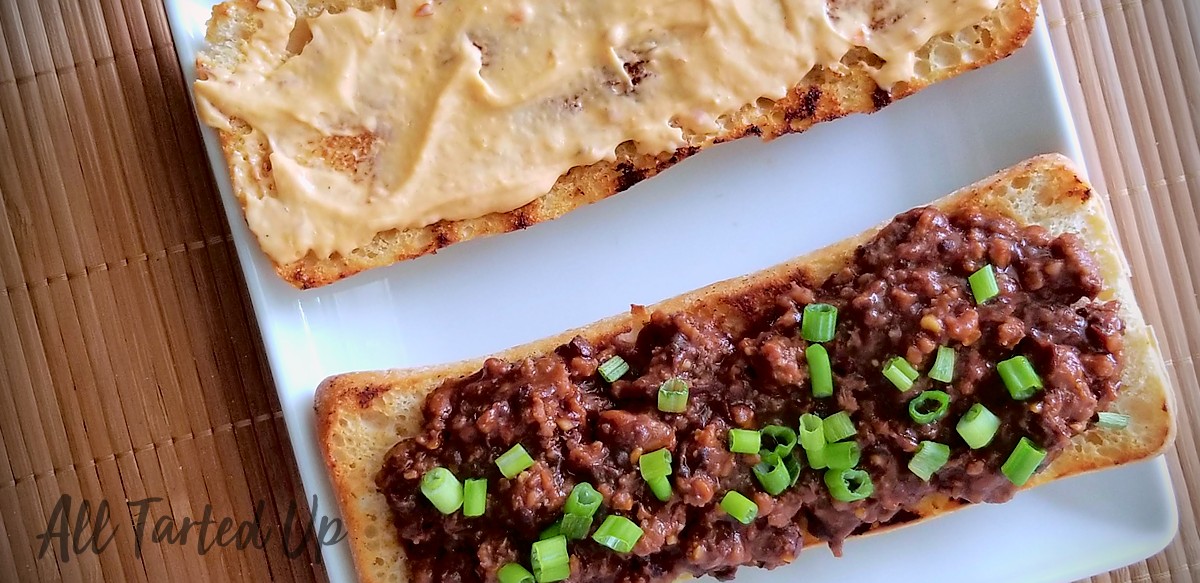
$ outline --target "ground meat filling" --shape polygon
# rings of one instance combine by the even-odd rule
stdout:
[[[731,577],[739,566],[776,567],[797,557],[807,531],[839,550],[845,537],[875,525],[912,519],[917,502],[935,491],[967,502],[1002,502],[1016,490],[999,470],[1021,437],[1028,437],[1054,457],[1114,399],[1121,383],[1123,325],[1116,303],[1095,300],[1102,286],[1097,264],[1075,235],[1052,236],[1040,227],[1021,227],[1007,218],[974,209],[948,214],[923,207],[901,215],[856,252],[850,265],[821,282],[797,272],[789,283],[752,293],[706,314],[653,313],[639,332],[592,344],[579,337],[541,357],[510,363],[491,358],[475,375],[447,381],[426,399],[421,435],[394,446],[376,480],[388,502],[415,581],[495,581],[497,568],[511,561],[529,565],[529,547],[559,516],[573,485],[586,480],[605,497],[600,514],[618,513],[638,523],[645,533],[630,554],[620,555],[588,539],[570,543],[572,581],[669,581],[685,574]],[[874,495],[855,503],[837,502],[830,497],[819,470],[804,469],[795,486],[774,497],[762,492],[750,470],[759,457],[728,451],[728,429],[780,424],[794,427],[803,412],[825,415],[846,410],[857,425],[862,468],[874,480]],[[835,396],[813,399],[799,326],[805,304],[827,302],[840,309],[836,337],[826,345],[834,366]],[[420,476],[436,466],[450,468],[460,479],[486,477],[490,486],[485,517],[440,514],[419,492]],[[912,390],[900,392],[880,374],[886,359],[901,355],[924,374],[942,344],[958,351],[954,381],[948,386],[922,375]],[[1024,354],[1039,372],[1045,387],[1026,401],[1013,401],[995,370],[997,361]],[[991,445],[971,451],[954,429],[957,421],[973,403],[983,403],[1004,421]],[[663,447],[674,453],[673,495],[667,503],[656,500],[638,473],[637,456]],[[907,402],[927,388],[940,388],[952,396],[949,416],[920,426],[908,416]],[[906,466],[923,439],[950,445],[951,460],[926,483]],[[690,399],[685,413],[662,413],[655,408],[659,384],[676,376],[690,385]],[[759,518],[748,526],[731,519],[717,504],[730,489],[748,495],[759,507]],[[995,267],[1001,295],[977,306],[966,278],[987,263]],[[504,479],[493,462],[517,442],[534,457],[534,465],[513,479]],[[597,375],[597,366],[615,354],[629,362],[631,371],[610,385]]]

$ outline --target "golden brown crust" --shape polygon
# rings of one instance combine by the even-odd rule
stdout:
[[[607,198],[657,174],[706,147],[752,135],[768,140],[785,134],[802,132],[818,123],[857,113],[870,113],[934,83],[999,60],[1023,46],[1033,29],[1038,0],[1001,0],[995,10],[980,23],[957,34],[932,39],[919,54],[918,74],[911,81],[898,83],[890,92],[881,89],[865,70],[875,57],[862,49],[842,59],[847,71],[839,73],[820,67],[813,70],[782,99],[751,104],[726,117],[723,131],[709,136],[696,136],[691,146],[653,156],[633,154],[634,148],[624,145],[618,149],[616,160],[575,168],[564,174],[547,194],[516,210],[466,220],[444,221],[423,228],[382,232],[368,245],[346,256],[338,255],[324,259],[310,255],[296,262],[274,266],[282,278],[302,289],[322,286],[362,271],[429,254],[447,246],[473,238],[519,230],[558,217],[574,209]],[[197,60],[197,74],[201,80],[220,73],[236,56],[238,42],[254,31],[254,0],[230,0],[214,8],[207,37],[212,46]],[[260,180],[271,180],[269,167],[263,168],[253,145],[236,131],[217,131],[236,193],[244,208],[246,194],[257,191],[249,183]],[[324,9],[374,4],[369,1],[326,0],[310,2],[291,0],[301,14],[315,14]],[[930,57],[934,46],[951,46],[960,53],[961,59],[935,67]]]
[[[1021,223],[1042,225],[1053,233],[1072,232],[1078,234],[1098,260],[1104,282],[1101,299],[1119,299],[1126,324],[1124,388],[1111,409],[1131,415],[1132,423],[1127,430],[1092,429],[1074,439],[1071,447],[1026,486],[1156,456],[1169,445],[1174,436],[1173,404],[1164,365],[1151,330],[1142,317],[1133,296],[1128,271],[1107,214],[1107,206],[1074,171],[1069,161],[1058,155],[1038,156],[932,203],[944,209],[968,206],[983,207],[1012,217]],[[462,377],[481,368],[483,358],[419,369],[356,373],[328,378],[318,389],[316,399],[318,435],[342,512],[348,523],[355,560],[360,576],[367,581],[403,580],[403,558],[382,498],[374,488],[373,477],[387,449],[402,437],[414,434],[419,424],[421,399],[444,379]],[[873,236],[880,227],[758,273],[721,282],[656,304],[647,309],[717,311],[746,302],[768,301],[785,286],[785,280],[800,268],[819,281],[845,264],[857,246]],[[636,328],[647,312],[639,309],[499,353],[498,357],[511,360],[552,350],[578,334],[595,342]],[[916,511],[917,520],[942,514],[963,506],[961,502],[940,497],[927,499]],[[368,451],[346,447],[354,439],[374,440]],[[885,531],[900,525],[891,523],[872,530]]]

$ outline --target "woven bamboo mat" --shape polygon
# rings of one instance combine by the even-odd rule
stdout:
[[[253,319],[187,99],[159,0],[0,0],[0,203],[0,576],[0,580],[325,580],[315,546],[295,526],[307,520],[306,507]],[[1093,180],[1111,196],[1142,304],[1158,331],[1180,394],[1180,433],[1169,461],[1181,509],[1180,535],[1163,553],[1095,581],[1200,580],[1200,543],[1193,500],[1200,491],[1200,461],[1189,411],[1200,411],[1200,306],[1200,195],[1199,105],[1200,6],[1191,0],[1046,0],[1044,8]],[[204,554],[194,545],[148,544],[138,550],[133,528],[99,529],[116,535],[101,552],[51,547],[43,554],[39,538],[65,495],[72,496],[71,528],[82,501],[109,501],[112,522],[137,520],[125,501],[162,498],[145,504],[148,534],[161,517],[198,517],[255,520],[273,535],[262,549],[213,548]]]

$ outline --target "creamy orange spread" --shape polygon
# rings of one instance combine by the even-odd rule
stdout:
[[[253,142],[265,145],[273,180],[265,180],[245,201],[247,220],[268,255],[283,264],[312,253],[321,258],[363,247],[382,231],[426,226],[440,220],[466,219],[517,208],[545,194],[560,176],[573,167],[613,158],[616,146],[632,139],[640,152],[659,153],[688,145],[685,136],[716,131],[718,117],[760,98],[780,99],[817,64],[835,68],[853,46],[867,47],[885,63],[871,74],[883,88],[913,77],[916,51],[934,36],[973,25],[995,8],[996,0],[449,0],[428,4],[399,1],[398,8],[353,9],[300,20],[285,0],[260,0],[261,27],[249,37],[239,64],[195,85],[198,108],[206,124],[230,130],[229,118],[243,121]],[[340,156],[321,157],[324,148],[341,152]]]

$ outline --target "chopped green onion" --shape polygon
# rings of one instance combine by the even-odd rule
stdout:
[[[1131,419],[1129,415],[1112,412],[1099,412],[1097,424],[1100,427],[1110,429],[1123,429],[1127,427]]]
[[[640,473],[643,479],[648,485],[657,499],[664,502],[670,499],[671,493],[671,484],[667,478],[672,472],[672,456],[670,451],[664,448],[641,455],[638,461]]]
[[[808,465],[814,469],[823,469],[827,468],[826,453],[827,446],[815,449],[806,450]]]
[[[475,517],[482,516],[486,508],[487,479],[467,479],[464,484],[464,488],[463,492],[464,500],[462,508],[464,517]]]
[[[443,514],[451,514],[458,510],[463,502],[463,486],[449,469],[442,467],[436,467],[426,472],[422,477],[420,484],[420,489],[423,495]]]
[[[1002,473],[1014,484],[1018,486],[1023,486],[1037,469],[1046,456],[1046,451],[1038,447],[1026,437],[1022,437],[1010,455],[1001,468]]]
[[[646,481],[652,492],[657,499],[664,502],[670,499],[672,492],[671,482],[668,477],[663,476]]]
[[[521,444],[517,444],[496,459],[496,464],[504,477],[508,478],[512,478],[519,474],[533,465],[534,461],[532,458]]]
[[[521,565],[517,563],[508,563],[500,568],[496,573],[500,583],[535,583],[533,575]]]
[[[956,353],[954,349],[948,346],[940,346],[936,354],[935,360],[928,374],[931,379],[946,383],[952,382],[955,369],[956,357]]]
[[[801,416],[799,422],[799,441],[802,448],[807,451],[825,448],[826,442],[822,419],[817,415],[810,413],[806,413]]]
[[[1043,386],[1042,381],[1029,361],[1025,356],[1018,356],[997,363],[997,369],[1005,385],[1013,399],[1020,400],[1025,400],[1031,397],[1039,389]]]
[[[538,539],[543,540],[549,539],[558,536],[562,535],[562,527],[563,519],[561,517],[545,529],[540,533]]]
[[[916,452],[908,465],[910,471],[925,481],[929,480],[934,473],[946,464],[949,459],[950,449],[948,445],[930,441],[921,441]]]
[[[919,374],[905,358],[897,356],[890,359],[886,362],[882,371],[884,376],[898,389],[903,392],[909,390],[913,385]]]
[[[751,499],[736,491],[730,491],[725,494],[720,503],[720,507],[729,515],[743,524],[750,524],[757,518],[758,512],[758,507]]]
[[[806,306],[803,311],[801,327],[801,335],[807,342],[828,342],[834,338],[837,320],[838,311],[835,306],[823,303],[814,303]]]
[[[531,558],[532,570],[537,583],[550,583],[567,579],[571,574],[569,558],[565,536],[560,535],[555,537],[533,543],[531,551]]]
[[[824,419],[822,424],[826,441],[831,444],[851,437],[856,434],[856,429],[848,414],[844,411],[840,411]]]
[[[916,381],[920,374],[905,358],[897,356],[893,358],[894,366],[900,370],[904,375],[907,378],[911,381]]]
[[[890,364],[883,369],[883,374],[895,387],[901,391],[907,391],[912,387],[913,381],[909,379],[898,369]]]
[[[643,535],[643,530],[634,522],[622,516],[610,514],[592,536],[596,542],[618,553],[627,553],[631,551]]]
[[[730,452],[737,453],[754,454],[758,453],[761,447],[761,435],[758,431],[741,429],[734,428],[729,431]]]
[[[577,540],[586,538],[593,521],[593,517],[589,515],[567,513],[562,516],[560,527],[560,534],[564,536],[569,540]]]
[[[762,457],[762,461],[751,468],[764,491],[774,496],[779,494],[789,487],[791,482],[791,477],[783,460],[780,456],[772,452],[767,452]]]
[[[628,364],[621,356],[613,356],[607,360],[598,367],[598,374],[606,381],[611,383],[617,380],[627,373],[630,369]]]
[[[659,410],[664,412],[681,413],[686,411],[689,393],[689,388],[686,382],[681,379],[672,377],[663,382],[659,388],[657,405]]]
[[[764,443],[760,445],[762,451],[767,451],[772,452],[781,457],[785,457],[792,452],[796,445],[797,441],[797,436],[795,431],[788,427],[777,425],[770,425],[763,427],[760,431],[760,439],[763,437],[769,438],[768,443]]]
[[[808,365],[814,398],[825,398],[833,395],[833,381],[830,360],[826,348],[819,344],[810,344],[805,351],[806,360]]]
[[[928,390],[921,393],[916,397],[909,401],[908,408],[909,413],[914,422],[924,425],[944,418],[949,412],[950,395],[945,392],[938,390]]]
[[[1001,420],[981,403],[976,403],[970,408],[959,421],[956,427],[957,431],[971,449],[979,449],[988,445],[995,435],[1001,424]]]
[[[834,499],[843,502],[852,502],[864,499],[874,493],[873,483],[869,475],[865,471],[857,469],[835,470],[830,469],[824,475],[824,480],[831,495]]]
[[[846,442],[833,443],[826,446],[823,451],[822,457],[825,463],[825,467],[831,470],[840,470],[849,469],[857,466],[861,455],[861,449],[857,442],[851,441]]]
[[[597,510],[601,504],[603,499],[601,494],[589,483],[585,482],[581,482],[574,486],[565,503],[563,509],[565,513],[586,516],[592,516]]]
[[[641,455],[638,461],[640,471],[644,480],[648,482],[657,478],[669,476],[672,472],[672,456],[670,451],[664,448],[647,453]]]
[[[974,297],[977,304],[982,304],[1000,293],[994,270],[991,264],[987,264],[982,268],[973,273],[968,279]]]
[[[795,451],[790,455],[786,456],[784,459],[785,466],[790,476],[789,487],[794,486],[797,482],[804,467],[802,458],[799,455],[799,451]]]

